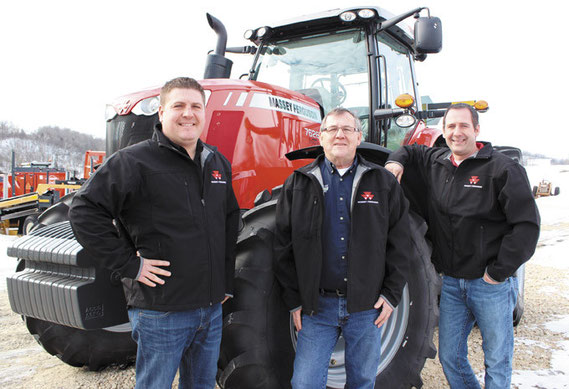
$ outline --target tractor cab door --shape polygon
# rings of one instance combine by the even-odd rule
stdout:
[[[414,97],[415,101],[414,110],[418,111],[418,102],[414,79],[413,58],[408,48],[396,40],[389,34],[382,31],[376,35],[379,78],[379,108],[397,108],[395,101],[398,96],[402,94],[408,94]],[[389,150],[396,150],[404,143],[404,139],[412,132],[413,128],[402,128],[396,125],[395,120],[385,119],[377,123],[379,140],[374,140],[374,143],[379,143],[386,146]]]

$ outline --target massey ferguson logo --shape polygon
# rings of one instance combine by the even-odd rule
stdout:
[[[479,176],[474,176],[474,175],[469,178],[469,184],[465,184],[464,187],[469,188],[476,188],[481,189],[482,187],[482,185],[476,185],[478,184],[480,180]]]
[[[374,201],[373,198],[376,196],[370,191],[365,191],[360,194],[361,198],[361,200],[357,201],[359,205],[360,204],[378,204],[378,201]]]
[[[212,170],[212,177],[215,179],[211,181],[211,183],[218,184],[224,184],[227,182],[225,181],[221,181],[222,177],[218,170],[214,170],[213,172]]]

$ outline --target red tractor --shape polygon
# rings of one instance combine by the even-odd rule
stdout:
[[[209,14],[208,21],[219,37],[216,51],[209,55],[203,84],[207,99],[207,127],[201,136],[204,141],[217,147],[232,163],[234,189],[243,211],[235,273],[235,297],[224,305],[224,325],[217,383],[223,388],[289,388],[296,342],[296,333],[280,297],[280,289],[272,274],[272,236],[276,199],[279,187],[294,169],[304,165],[321,152],[318,140],[322,116],[333,107],[343,106],[356,112],[362,120],[365,141],[359,149],[368,160],[383,164],[391,151],[403,144],[420,143],[431,146],[441,142],[440,131],[427,126],[426,119],[441,117],[446,103],[423,110],[413,63],[442,48],[441,21],[433,16],[419,17],[424,8],[418,8],[398,16],[391,15],[378,7],[337,10],[302,17],[284,24],[246,31],[251,46],[226,48],[225,27]],[[132,340],[120,281],[112,278],[75,240],[67,218],[70,195],[40,216],[38,228],[29,235],[16,241],[9,249],[9,255],[20,258],[17,272],[7,280],[12,309],[25,317],[28,328],[46,350],[72,365],[100,369],[110,364],[124,364],[133,360],[137,348]],[[430,249],[425,237],[427,226],[421,218],[414,214],[411,229],[415,262],[400,305],[383,328],[381,364],[377,372],[377,387],[421,387],[420,373],[426,358],[432,358],[437,354],[431,338],[438,318],[437,296],[439,279],[430,262]],[[159,88],[122,96],[107,108],[107,154],[150,137],[157,118]],[[343,356],[343,342],[340,338],[330,362],[328,388],[343,388],[346,380]],[[225,51],[253,56],[247,80],[229,80],[232,62],[225,57]],[[410,199],[414,211],[420,212],[423,206],[422,198]],[[413,30],[400,23],[413,15],[417,19]]]

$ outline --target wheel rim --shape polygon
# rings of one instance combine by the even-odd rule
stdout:
[[[409,294],[408,285],[405,285],[400,303],[394,310],[387,322],[382,326],[380,363],[377,370],[376,376],[380,374],[391,362],[400,348],[405,345],[406,339],[405,335],[409,318],[410,308],[412,304]],[[345,345],[343,337],[340,335],[332,353],[328,371],[327,387],[334,388],[343,388],[346,382],[345,361],[344,357]],[[297,347],[298,335],[291,317],[290,322],[290,331],[291,339],[295,352]]]

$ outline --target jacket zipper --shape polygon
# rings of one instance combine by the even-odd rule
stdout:
[[[185,187],[186,191],[186,196],[188,208],[191,217],[192,211],[191,206],[190,195],[189,188],[187,180],[184,180]]]
[[[484,260],[484,225],[480,225],[480,239],[479,246],[480,244],[479,251],[479,260],[480,260],[482,264]]]
[[[350,256],[352,241],[354,221],[353,216],[353,207],[355,203],[355,199],[361,182],[363,178],[363,175],[367,173],[371,169],[362,165],[362,171],[358,176],[358,171],[361,164],[356,169],[354,180],[354,184],[352,185],[350,213],[350,233],[347,250],[347,256],[348,260],[347,267],[347,279],[348,277],[346,293],[349,295],[351,275],[350,266],[351,261],[349,260]]]
[[[450,209],[450,205],[452,192],[452,188],[454,183],[454,172],[450,172],[452,173],[446,178],[445,183],[446,186],[445,191],[447,193],[444,211],[448,220],[449,225],[451,228],[449,232],[451,236],[450,242],[451,248],[451,257],[454,256],[454,235],[452,225],[453,225],[452,218],[449,211]],[[441,258],[442,262],[446,262],[445,268],[454,270],[454,267],[451,265],[454,263],[453,258]]]
[[[206,204],[205,200],[206,188],[206,184],[207,180],[205,179],[206,171],[206,165],[210,158],[209,155],[207,159],[202,166],[202,192],[201,197],[202,211],[203,219],[205,224],[206,236],[208,251],[208,269],[210,278],[209,289],[209,305],[212,306],[213,304],[213,268],[212,264],[211,241],[211,237],[209,229],[209,224],[207,219]]]

